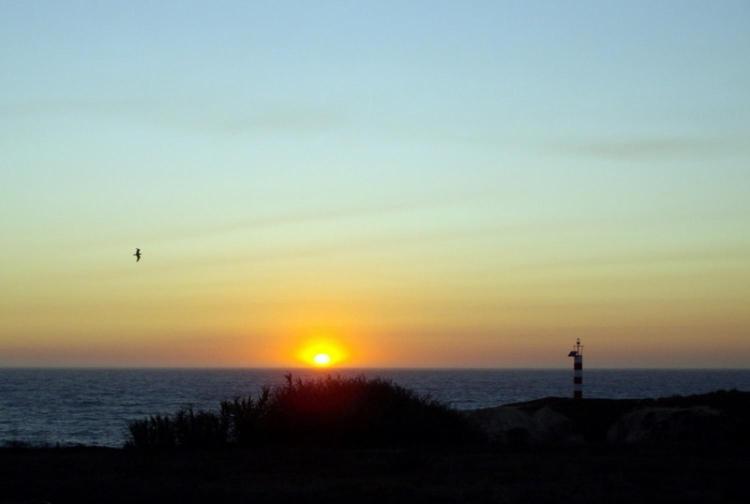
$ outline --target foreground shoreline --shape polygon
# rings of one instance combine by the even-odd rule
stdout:
[[[328,449],[312,447],[247,450],[179,450],[151,453],[109,448],[75,447],[68,448],[0,449],[0,503],[184,502],[374,502],[581,502],[743,502],[746,492],[746,472],[750,459],[746,450],[680,450],[638,447],[602,448],[464,449],[446,448],[414,449]]]
[[[336,447],[310,444],[192,449],[148,450],[83,446],[49,447],[8,446],[0,449],[0,503],[65,502],[389,502],[581,502],[742,502],[746,493],[746,467],[750,466],[749,433],[750,392],[721,391],[702,395],[645,400],[625,400],[548,398],[465,413],[488,433],[488,441],[460,446],[437,442],[427,446],[393,447]]]

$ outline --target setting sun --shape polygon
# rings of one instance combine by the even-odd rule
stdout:
[[[308,365],[320,368],[338,365],[347,358],[347,353],[339,343],[327,338],[315,338],[302,345],[297,353],[298,359]]]
[[[331,365],[331,356],[326,353],[318,353],[313,357],[313,361],[314,365],[321,367],[325,367]]]

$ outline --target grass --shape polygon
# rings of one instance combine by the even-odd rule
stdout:
[[[480,440],[483,436],[463,415],[434,400],[382,379],[328,377],[304,381],[287,375],[286,383],[273,389],[265,388],[255,397],[246,397],[222,402],[218,411],[196,411],[191,408],[184,408],[169,416],[153,416],[129,423],[130,435],[126,446],[143,449],[184,448],[207,448],[227,446],[304,445],[331,446],[384,447],[464,444]]]

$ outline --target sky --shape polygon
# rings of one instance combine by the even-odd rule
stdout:
[[[0,1],[0,366],[229,366],[284,367],[304,365],[320,348],[342,367],[570,367],[568,352],[577,337],[583,339],[587,367],[750,367],[750,5],[747,1],[509,2],[343,2],[80,2]],[[132,254],[138,246],[144,255],[138,264]]]

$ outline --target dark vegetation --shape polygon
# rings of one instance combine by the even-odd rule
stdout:
[[[384,447],[426,445],[454,445],[482,441],[482,434],[464,415],[445,406],[386,380],[378,379],[330,377],[304,381],[287,376],[286,384],[273,389],[266,388],[256,397],[237,398],[222,402],[218,411],[195,411],[191,408],[185,408],[170,416],[155,416],[129,423],[130,438],[126,446],[145,449],[184,448],[211,448],[231,446],[252,447],[275,445],[303,445],[365,447]]]
[[[153,417],[131,424],[130,450],[83,447],[32,448],[18,444],[0,449],[0,504],[134,502],[220,503],[224,502],[367,503],[398,502],[460,503],[471,502],[525,503],[643,503],[744,503],[747,499],[747,469],[750,465],[750,393],[734,391],[650,400],[545,399],[462,414],[386,381],[329,378],[308,382],[292,381],[254,397],[225,401],[215,413],[185,409],[167,417]],[[500,443],[486,430],[488,439],[479,438],[471,422],[477,415],[510,433],[509,443]],[[568,442],[537,442],[545,435]],[[608,441],[614,431],[616,443]]]
[[[458,503],[645,503],[747,503],[747,471],[750,461],[748,452],[716,453],[675,453],[671,450],[649,449],[539,449],[516,451],[500,450],[477,446],[471,449],[417,447],[393,449],[323,448],[310,446],[245,449],[240,448],[150,451],[94,448],[0,449],[0,500],[3,504],[60,503],[280,503]]]

